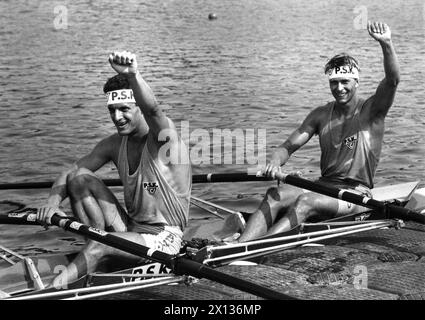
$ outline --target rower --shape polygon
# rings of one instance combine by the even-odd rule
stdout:
[[[46,205],[38,209],[37,219],[48,224],[54,213],[65,215],[58,207],[65,198],[69,197],[73,214],[81,222],[98,229],[112,232],[118,236],[142,245],[170,254],[179,253],[184,229],[188,222],[192,176],[188,149],[177,133],[174,123],[164,113],[159,106],[152,91],[139,72],[136,56],[128,51],[112,53],[109,57],[109,63],[118,74],[108,80],[103,88],[107,98],[107,107],[103,110],[107,110],[118,132],[101,140],[90,153],[81,158],[69,169],[62,172],[53,185]],[[93,241],[88,241],[80,253],[52,283],[59,290],[87,273],[93,272],[99,263],[111,257],[127,260],[132,263],[141,258]],[[116,166],[123,185],[125,209],[119,202],[115,196],[94,172],[110,162]]]
[[[371,196],[370,190],[373,186],[373,181],[381,151],[384,132],[384,120],[393,102],[400,77],[399,65],[392,41],[390,28],[384,22],[368,22],[367,30],[372,38],[379,42],[383,52],[385,77],[380,83],[374,95],[366,99],[359,98],[358,93],[360,68],[356,59],[347,53],[339,54],[330,59],[325,68],[325,73],[328,77],[331,92],[335,100],[313,110],[283,144],[276,149],[269,162],[261,171],[265,176],[274,178],[293,153],[308,142],[315,135],[319,136],[321,152],[321,176],[317,181],[322,184],[349,190],[356,193]],[[358,212],[363,207],[284,184],[268,190],[259,208],[248,220],[245,230],[239,238],[238,242],[245,242],[261,236],[284,232],[309,219],[323,220]]]

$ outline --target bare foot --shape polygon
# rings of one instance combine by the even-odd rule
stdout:
[[[235,241],[240,235],[244,230],[245,228],[246,223],[241,213],[236,213],[228,216],[223,223],[223,228],[219,231],[214,234],[219,240],[224,241],[226,241],[223,239],[234,239],[231,241]]]
[[[223,239],[222,240],[223,242],[227,244],[231,244],[238,243],[238,241],[237,241],[239,238],[241,234],[238,232],[230,236]]]

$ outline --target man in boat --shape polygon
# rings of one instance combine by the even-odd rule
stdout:
[[[188,149],[178,135],[174,124],[164,113],[159,106],[151,89],[141,76],[135,55],[129,52],[113,52],[109,57],[110,66],[119,74],[107,80],[103,89],[107,97],[107,109],[118,132],[100,141],[91,152],[80,159],[69,169],[63,172],[55,181],[46,205],[38,209],[37,216],[38,220],[49,224],[53,213],[64,214],[58,207],[65,198],[69,197],[73,214],[81,222],[96,228],[112,232],[121,237],[169,254],[179,253],[184,229],[188,221],[192,176]],[[111,257],[133,260],[140,258],[93,241],[89,241],[78,255],[53,282],[53,286],[59,288],[96,269],[99,263]],[[125,210],[120,204],[116,197],[93,172],[112,161],[116,165],[124,190]]]
[[[374,95],[366,99],[359,98],[357,90],[359,83],[359,65],[356,59],[346,53],[338,54],[329,60],[325,67],[325,73],[329,79],[330,90],[335,100],[311,111],[302,123],[272,155],[271,160],[262,170],[264,175],[274,178],[293,153],[308,142],[313,135],[318,135],[321,149],[321,176],[318,180],[319,183],[349,190],[356,193],[371,196],[370,190],[373,186],[373,181],[381,150],[384,132],[384,120],[393,102],[400,77],[399,65],[392,41],[390,28],[386,24],[378,22],[368,23],[367,29],[371,37],[380,43],[383,53],[385,77],[380,83]],[[268,190],[259,208],[250,218],[238,241],[243,242],[263,236],[287,231],[308,219],[323,220],[358,212],[365,208],[347,202],[287,185],[281,185]]]

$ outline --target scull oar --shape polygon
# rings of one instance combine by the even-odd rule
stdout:
[[[328,186],[293,175],[278,173],[275,177],[284,183],[336,198],[366,207],[384,212],[388,218],[394,217],[407,220],[411,220],[425,224],[425,215],[419,213],[390,203],[380,201],[345,190]],[[260,181],[273,180],[262,176],[250,175],[245,172],[238,172],[236,173],[214,173],[193,175],[192,183],[237,182]],[[41,182],[37,183],[32,183],[0,184],[0,189],[39,188],[45,188],[52,184],[51,182]],[[119,179],[105,179],[104,182],[109,186],[118,186],[122,184]]]
[[[393,204],[381,201],[375,200],[367,196],[358,194],[342,189],[325,185],[302,178],[298,176],[281,173],[276,173],[276,179],[284,183],[308,190],[328,196],[373,209],[381,211],[389,218],[398,218],[406,220],[410,220],[425,224],[425,215],[409,209]]]
[[[62,217],[55,214],[51,219],[52,224],[72,232],[86,237],[104,244],[137,256],[161,263],[165,265],[178,275],[188,274],[198,278],[205,278],[228,286],[246,292],[268,299],[281,300],[294,300],[295,298],[274,290],[270,289],[249,281],[218,271],[200,263],[180,256],[167,254],[119,237],[105,231],[90,227],[67,217]],[[19,217],[12,214],[12,218],[16,220],[27,221],[35,221],[34,214],[20,215]],[[0,224],[3,218],[0,215]]]
[[[53,181],[43,181],[39,182],[31,182],[9,183],[1,183],[0,186],[0,190],[4,190],[25,189],[47,189],[52,187],[53,183]],[[103,179],[102,181],[108,186],[122,186],[121,180],[119,179]]]
[[[220,183],[229,182],[266,181],[273,180],[268,178],[259,176],[251,175],[246,174],[248,173],[212,173],[208,174],[201,174],[193,175],[192,180],[193,183],[205,183],[209,182],[211,183],[216,182]],[[54,181],[43,181],[39,182],[31,182],[9,183],[0,183],[0,190],[27,189],[39,189],[48,188],[52,187]],[[101,179],[106,185],[112,187],[118,186],[122,186],[122,183],[120,179]]]
[[[388,218],[398,218],[406,220],[410,220],[425,224],[425,215],[409,209],[393,204],[387,202],[379,201],[363,195],[359,195],[350,191],[325,185],[294,175],[281,173],[276,173],[276,179],[284,183],[308,190],[352,203],[383,212]],[[272,180],[263,176],[251,175],[243,172],[241,173],[231,173],[213,174],[213,173],[196,176],[197,182],[231,182],[235,181],[239,182],[248,181],[265,181]]]

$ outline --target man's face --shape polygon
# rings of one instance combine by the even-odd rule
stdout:
[[[110,114],[111,119],[116,127],[119,135],[129,135],[133,133],[140,125],[143,118],[140,108],[133,103],[119,103],[113,104],[108,105],[108,109]]]
[[[330,87],[330,89],[337,103],[343,105],[348,103],[352,99],[355,94],[357,89],[358,83],[356,79],[344,78],[336,78],[338,79],[333,79],[329,81]]]

